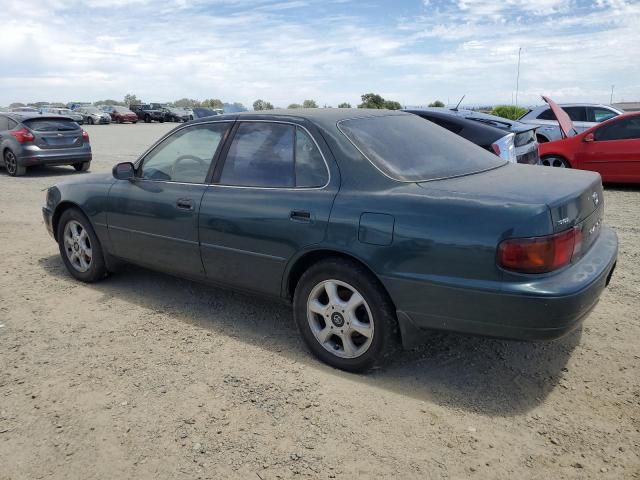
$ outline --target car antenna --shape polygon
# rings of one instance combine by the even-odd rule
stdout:
[[[450,110],[454,111],[458,111],[458,108],[465,97],[466,95],[467,94],[463,95],[456,106],[456,107]]]

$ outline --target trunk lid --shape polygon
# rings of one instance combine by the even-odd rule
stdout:
[[[558,105],[549,98],[545,96],[542,96],[543,100],[548,103],[556,118],[558,120],[559,126],[564,138],[567,138],[575,135],[577,132],[572,121],[567,113]]]
[[[43,149],[49,149],[79,147],[83,145],[82,130],[75,121],[69,118],[53,117],[40,117],[22,121],[24,125],[31,130],[34,136],[34,143],[39,147]]]
[[[498,202],[507,205],[546,205],[550,213],[552,225],[551,233],[559,232],[581,223],[598,211],[594,224],[600,219],[603,210],[604,200],[601,179],[597,173],[578,170],[564,170],[525,165],[508,164],[499,168],[475,174],[449,179],[418,183],[421,187],[431,190],[440,190],[475,199],[479,202]]]

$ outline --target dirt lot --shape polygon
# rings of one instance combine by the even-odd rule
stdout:
[[[78,175],[68,166],[31,171],[25,178],[11,178],[0,172],[0,479],[92,479],[233,478],[264,480],[278,478],[439,478],[639,479],[640,471],[640,188],[607,188],[607,221],[619,232],[621,257],[611,285],[580,331],[556,342],[531,344],[435,333],[423,348],[403,354],[390,367],[369,376],[350,375],[319,364],[303,349],[286,306],[199,285],[130,266],[100,284],[84,285],[70,278],[41,222],[42,188]],[[93,172],[108,171],[116,161],[133,159],[172,125],[141,124],[87,127],[94,147]]]

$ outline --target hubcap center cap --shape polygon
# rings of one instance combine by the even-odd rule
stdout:
[[[74,242],[73,247],[76,252],[79,251],[80,246],[79,245],[77,242]]]
[[[342,314],[338,312],[333,312],[331,316],[331,320],[333,324],[337,327],[341,327],[343,326],[345,322],[344,318]]]

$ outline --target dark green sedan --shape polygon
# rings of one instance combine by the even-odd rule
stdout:
[[[399,346],[411,344],[424,330],[437,329],[525,340],[556,338],[577,327],[595,304],[611,277],[617,259],[617,236],[603,224],[604,200],[600,176],[592,172],[549,169],[508,163],[444,129],[409,113],[371,110],[315,109],[309,110],[252,112],[199,119],[179,126],[157,142],[134,163],[119,163],[110,175],[94,174],[49,188],[43,213],[45,224],[57,242],[67,270],[80,281],[93,282],[102,279],[122,260],[179,276],[275,297],[292,303],[295,319],[306,344],[317,357],[336,368],[360,372],[381,365]]]

